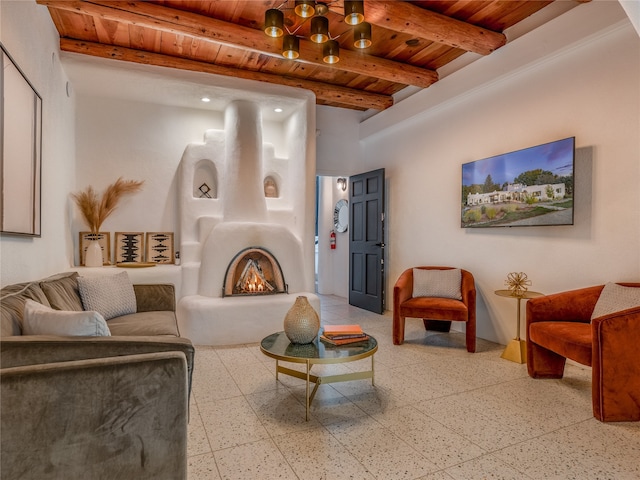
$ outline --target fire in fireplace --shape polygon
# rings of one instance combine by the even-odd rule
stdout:
[[[275,257],[264,248],[256,247],[250,247],[241,251],[236,255],[227,268],[223,288],[223,296],[256,295],[287,293],[287,289],[281,268]]]

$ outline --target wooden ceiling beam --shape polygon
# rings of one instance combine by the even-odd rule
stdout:
[[[319,101],[349,108],[383,110],[393,105],[393,97],[324,83],[259,72],[250,71],[216,65],[208,63],[121,47],[105,45],[97,43],[61,38],[60,47],[62,51],[149,65],[227,76],[283,85],[311,90]]]
[[[428,40],[484,55],[487,55],[506,44],[506,36],[501,33],[479,27],[441,14],[424,9],[405,1],[376,1],[366,0],[365,5],[365,16],[367,22],[385,28]]]
[[[61,9],[136,26],[174,33],[229,46],[253,51],[282,59],[280,42],[275,42],[261,31],[201,15],[169,8],[145,2],[134,1],[66,0],[37,0],[37,3],[55,9]],[[417,67],[357,52],[341,49],[339,63],[331,66],[323,62],[321,51],[315,43],[305,40],[300,40],[300,58],[291,61],[307,63],[340,70],[401,84],[426,88],[438,80],[437,71]]]

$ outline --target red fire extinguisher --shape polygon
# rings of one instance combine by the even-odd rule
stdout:
[[[334,230],[331,230],[330,235],[330,248],[333,250],[337,249],[336,248],[336,235]]]

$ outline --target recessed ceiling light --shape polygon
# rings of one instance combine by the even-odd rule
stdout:
[[[283,112],[283,109],[278,107],[279,108],[275,108],[274,110],[276,113],[280,113]]]
[[[202,97],[201,100],[201,101],[206,103],[209,102],[210,102],[210,98],[206,97]]]

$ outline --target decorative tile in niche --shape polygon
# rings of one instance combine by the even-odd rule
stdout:
[[[115,253],[115,259],[116,263],[129,262],[142,262],[144,255],[144,232],[116,232],[115,235],[116,248]]]
[[[146,261],[150,262],[159,263],[173,264],[175,260],[174,253],[173,236],[173,232],[146,232]]]
[[[200,191],[200,198],[212,198],[212,190],[206,182],[201,185],[200,186],[198,190]]]

